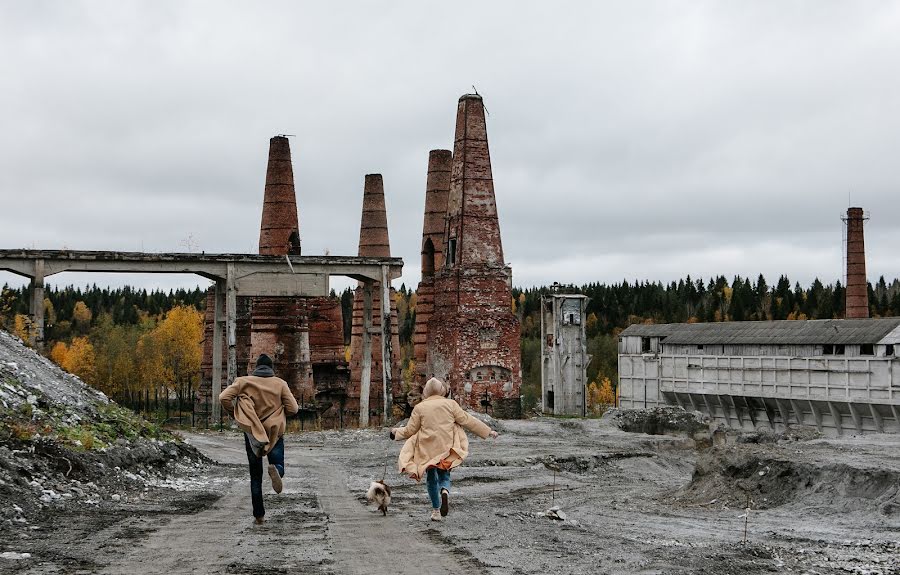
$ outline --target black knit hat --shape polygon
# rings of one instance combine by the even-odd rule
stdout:
[[[256,367],[266,366],[273,369],[273,361],[269,356],[265,354],[261,354],[256,361]]]

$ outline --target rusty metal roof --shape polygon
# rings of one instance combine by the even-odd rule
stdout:
[[[696,345],[701,344],[798,344],[876,344],[900,326],[900,317],[892,318],[863,319],[799,320],[728,322],[684,324],[638,324],[630,326],[622,332],[622,336],[663,337],[666,344]]]

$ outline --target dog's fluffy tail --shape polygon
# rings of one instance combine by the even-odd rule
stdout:
[[[371,483],[366,495],[367,500],[371,502],[376,500],[375,499],[380,496],[383,497],[386,493],[383,484],[373,481]]]

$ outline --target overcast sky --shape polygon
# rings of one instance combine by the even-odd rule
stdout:
[[[420,2],[53,2],[0,0],[0,248],[256,252],[269,137],[290,133],[304,254],[356,255],[364,174],[383,173],[393,254],[404,258],[406,286],[417,284],[428,151],[452,146],[457,97],[477,86],[489,111],[488,132],[505,255],[518,286],[632,280],[765,274],[771,283],[783,272],[807,285],[816,275],[828,284],[842,276],[841,215],[851,202],[871,212],[865,233],[869,279],[900,274],[900,2]],[[143,276],[119,280],[162,287],[203,281]],[[48,281],[85,283],[86,277],[67,274]],[[0,271],[0,282],[20,283],[16,277]]]

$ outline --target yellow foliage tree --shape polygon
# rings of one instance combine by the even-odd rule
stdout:
[[[202,355],[203,315],[193,307],[184,305],[172,308],[154,329],[140,338],[138,345],[139,368],[142,379],[147,387],[164,386],[172,389],[199,372]]]
[[[65,365],[68,351],[67,345],[63,342],[56,342],[52,348],[50,352],[50,359],[58,365],[62,367]]]
[[[587,389],[587,405],[589,410],[595,414],[601,414],[608,408],[615,405],[616,401],[616,396],[609,377],[603,377],[599,383],[595,381],[590,383]]]
[[[82,301],[76,301],[73,311],[73,321],[77,329],[82,333],[86,333],[90,326],[92,315],[91,309]]]
[[[15,335],[25,342],[29,344],[32,342],[35,332],[31,319],[28,316],[20,314],[16,314],[14,318],[13,333]]]
[[[93,383],[96,375],[96,359],[93,346],[86,337],[75,337],[68,347],[65,354],[65,362],[61,365],[64,369],[77,376],[87,383]]]

